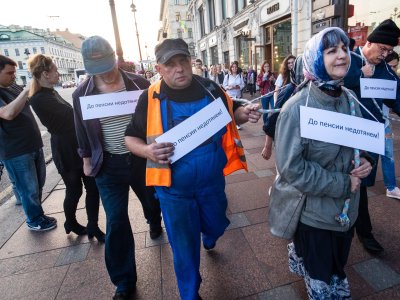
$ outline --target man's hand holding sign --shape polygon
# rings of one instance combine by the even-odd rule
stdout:
[[[232,120],[228,112],[220,98],[211,103],[200,111],[164,134],[156,139],[156,143],[149,144],[146,150],[146,157],[155,162],[163,164],[173,163],[194,149],[216,133]],[[259,105],[254,104],[246,106],[235,112],[235,118],[241,121],[247,121],[254,123],[258,121],[260,113],[257,112]]]

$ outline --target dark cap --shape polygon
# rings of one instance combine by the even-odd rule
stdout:
[[[160,43],[155,47],[155,52],[157,63],[165,64],[171,58],[176,55],[181,55],[190,56],[190,52],[189,52],[187,43],[182,39],[180,38],[176,38],[178,39],[166,39]]]
[[[395,22],[390,19],[387,19],[378,25],[371,33],[367,38],[368,41],[372,43],[379,43],[392,46],[394,47],[398,45],[399,41],[400,34],[400,30],[395,23]]]
[[[99,36],[93,36],[84,40],[82,44],[81,51],[83,58],[84,66],[86,70],[89,75],[93,75],[102,74],[110,71],[116,66],[116,61],[114,51],[108,41],[103,38]]]

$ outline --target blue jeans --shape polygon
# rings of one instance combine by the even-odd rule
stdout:
[[[263,109],[273,109],[274,107],[274,99],[273,94],[267,97],[263,97],[261,98],[261,102]],[[263,115],[263,120],[264,126],[267,123],[268,117],[269,114],[265,113]]]
[[[46,174],[46,169],[43,150],[41,149],[34,152],[22,155],[9,159],[3,161],[11,181],[15,189],[14,191],[17,198],[20,197],[27,220],[25,221],[28,223],[34,222],[36,219],[44,214],[41,203],[42,191],[45,182]]]
[[[390,125],[388,125],[385,129],[385,155],[381,156],[382,164],[382,171],[385,185],[388,190],[391,191],[397,186],[396,182],[395,171],[395,165],[393,155],[393,135],[392,130]]]
[[[154,189],[145,187],[145,161],[138,158],[130,154],[116,155],[104,153],[104,157],[102,167],[95,179],[98,187],[105,212],[107,221],[105,245],[105,256],[106,266],[111,280],[117,288],[117,292],[127,292],[135,288],[137,278],[135,258],[135,248],[133,235],[128,214],[129,187],[131,187],[141,202],[145,216],[149,224],[160,224],[161,220],[159,204],[154,197]]]

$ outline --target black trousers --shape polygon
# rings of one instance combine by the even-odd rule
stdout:
[[[365,186],[361,186],[360,191],[360,198],[358,214],[358,218],[356,222],[356,230],[357,234],[363,237],[371,237],[372,235],[372,226],[369,213],[368,204],[368,200],[367,187]]]
[[[99,206],[99,192],[94,178],[84,175],[83,168],[79,168],[67,172],[63,172],[61,175],[66,187],[66,192],[64,202],[64,210],[67,223],[72,223],[76,222],[76,212],[79,200],[81,196],[83,191],[82,189],[84,184],[86,192],[86,197],[85,202],[86,206],[86,210],[88,218],[88,226],[97,226],[98,222]]]
[[[323,281],[329,285],[333,275],[337,275],[341,279],[346,277],[344,270],[349,254],[354,231],[353,226],[348,232],[338,232],[320,229],[309,226],[300,222],[294,237],[294,243],[297,255],[303,258],[305,268],[311,278]]]

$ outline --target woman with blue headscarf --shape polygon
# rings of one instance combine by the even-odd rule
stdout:
[[[341,28],[332,27],[321,31],[307,42],[303,56],[303,72],[306,80],[300,85],[300,90],[290,99],[284,105],[279,116],[275,135],[276,149],[276,162],[279,175],[273,186],[287,186],[277,196],[284,198],[304,196],[305,200],[293,242],[288,245],[290,271],[304,277],[309,299],[350,299],[350,290],[344,269],[349,253],[358,209],[360,180],[370,174],[371,164],[362,154],[360,158],[356,149],[302,137],[300,131],[300,106],[306,106],[336,113],[342,114],[361,116],[360,109],[353,93],[342,86],[342,81],[348,71],[350,63],[349,40]],[[338,216],[342,216],[344,205],[348,208],[344,215],[348,222],[342,222]],[[358,166],[354,166],[354,160],[358,162]]]

